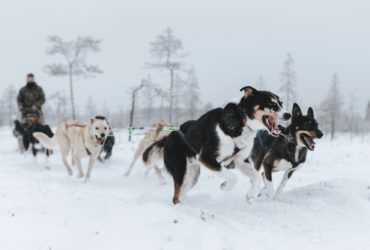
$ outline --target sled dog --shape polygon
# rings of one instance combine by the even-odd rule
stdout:
[[[165,127],[169,127],[170,125],[169,123],[162,121],[163,122],[156,123],[152,125],[152,126],[145,135],[143,139],[140,142],[129,167],[127,171],[125,172],[124,176],[129,176],[136,162],[142,155],[145,150],[152,144],[162,139],[170,134],[169,130],[166,130]],[[158,165],[154,164],[153,167],[161,183],[163,183],[164,179],[160,169]],[[149,167],[147,171],[151,171]]]
[[[52,138],[43,133],[38,132],[33,134],[36,139],[45,147],[49,149],[57,147],[61,150],[62,160],[67,171],[68,175],[72,176],[72,170],[67,160],[67,157],[71,151],[73,162],[76,164],[79,178],[85,177],[86,182],[90,178],[93,166],[101,151],[107,136],[111,130],[105,117],[99,116],[94,116],[88,123],[84,123],[76,121],[62,122]],[[82,168],[80,159],[85,157],[89,157],[88,169],[85,176]]]
[[[240,171],[251,178],[251,187],[247,194],[247,201],[255,197],[259,194],[258,183],[263,180],[260,175],[251,165],[246,162],[253,145],[253,140],[258,130],[266,130],[274,136],[278,136],[280,132],[278,128],[278,118],[282,116],[282,100],[276,95],[270,92],[264,91],[259,91],[252,87],[248,86],[241,89],[244,94],[238,103],[229,103],[223,108],[216,108],[206,113],[197,120],[187,122],[180,127],[180,130],[172,132],[165,138],[155,143],[144,152],[143,157],[145,164],[150,165],[156,164],[159,160],[163,159],[165,167],[172,176],[174,181],[174,188],[173,203],[176,204],[182,202],[182,195],[195,185],[198,179],[200,171],[200,164],[213,171],[225,181],[221,185],[221,189],[228,191],[232,189],[236,183],[236,176],[228,169],[224,167],[233,161]],[[163,152],[163,157],[160,156],[160,152]]]
[[[272,181],[272,172],[285,171],[280,184],[275,194],[276,197],[281,193],[287,182],[294,172],[302,167],[302,165],[305,161],[308,150],[313,151],[316,144],[314,140],[316,138],[322,138],[323,134],[321,130],[319,129],[318,124],[314,117],[314,113],[311,107],[308,110],[307,115],[303,115],[298,104],[294,104],[292,111],[292,121],[290,125],[284,129],[282,129],[282,134],[277,137],[273,137],[268,134],[261,131],[256,136],[251,154],[248,161],[253,165],[258,172],[262,167],[262,174],[265,186],[261,191],[261,195],[264,195],[268,197],[273,197],[274,193],[274,189]]]

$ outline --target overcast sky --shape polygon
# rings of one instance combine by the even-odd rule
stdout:
[[[304,106],[316,104],[325,97],[334,71],[338,73],[344,99],[354,92],[360,113],[364,113],[364,107],[370,97],[370,0],[311,0],[307,1],[289,0],[265,0],[213,1],[189,0],[184,1],[168,0],[135,0],[131,1],[115,0],[92,0],[88,1],[64,0],[2,0],[0,10],[0,29],[1,33],[0,46],[0,88],[4,89],[8,84],[13,84],[18,88],[24,84],[25,76],[29,71],[35,73],[38,82],[48,94],[58,91],[68,91],[67,79],[49,78],[43,70],[46,63],[58,60],[45,55],[48,35],[53,34],[59,35],[66,39],[73,39],[79,35],[89,35],[103,39],[101,54],[91,56],[91,61],[100,65],[105,73],[94,79],[81,80],[76,83],[76,94],[79,106],[83,106],[89,94],[100,103],[106,101],[113,109],[120,105],[129,106],[127,90],[151,72],[143,68],[144,63],[151,60],[149,43],[168,26],[173,28],[176,36],[182,40],[186,51],[190,53],[186,60],[187,64],[195,66],[200,84],[204,103],[210,101],[217,106],[223,105],[227,100],[239,95],[238,90],[245,85],[254,84],[259,75],[264,75],[267,89],[276,91],[281,84],[279,74],[287,53],[290,52],[295,60],[295,69],[298,79],[297,90],[300,102]],[[154,77],[157,82],[167,87],[164,72],[162,77]]]

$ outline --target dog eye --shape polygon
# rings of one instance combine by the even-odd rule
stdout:
[[[279,108],[277,104],[275,103],[274,103],[270,106],[273,106],[270,108],[274,111],[278,111]]]
[[[104,127],[104,130],[107,130],[107,127]]]
[[[94,129],[99,130],[99,128],[97,127]]]

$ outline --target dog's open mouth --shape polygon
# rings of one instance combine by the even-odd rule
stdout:
[[[280,133],[281,132],[279,128],[278,129],[278,124],[276,120],[273,116],[264,115],[262,118],[263,123],[267,128],[271,135],[276,136],[278,136]]]
[[[313,150],[314,150],[316,143],[314,142],[314,138],[305,133],[302,133],[300,136],[302,141],[306,146],[308,149]]]
[[[105,138],[103,137],[98,137],[96,134],[95,136],[96,140],[102,145],[104,144],[105,140]]]

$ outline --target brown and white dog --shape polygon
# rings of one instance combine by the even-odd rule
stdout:
[[[76,164],[78,171],[78,177],[80,178],[84,177],[86,182],[90,177],[93,166],[100,153],[108,134],[110,133],[111,129],[105,117],[100,116],[96,116],[90,119],[89,123],[84,123],[76,121],[70,121],[61,123],[53,137],[48,137],[46,134],[37,132],[32,135],[46,148],[51,149],[58,147],[60,148],[64,165],[67,171],[68,175],[72,176],[72,170],[67,160],[67,156],[72,152],[72,161]],[[88,171],[85,176],[81,166],[81,158],[85,157],[89,157]]]
[[[141,157],[145,150],[154,143],[162,139],[167,136],[171,131],[165,129],[165,127],[169,127],[171,125],[165,121],[161,121],[152,125],[152,126],[141,141],[140,142],[136,151],[135,152],[133,159],[128,169],[125,173],[124,176],[129,176],[135,164],[139,157]],[[164,178],[158,165],[154,165],[154,169],[161,183],[163,183],[164,182]],[[148,168],[146,175],[151,169],[152,168]]]

